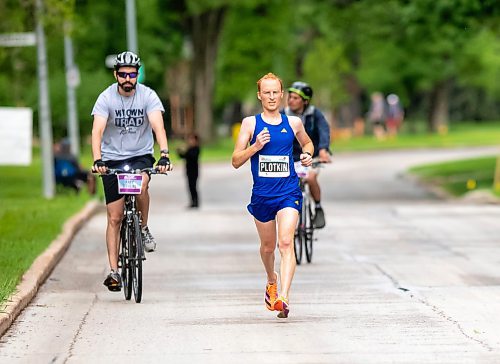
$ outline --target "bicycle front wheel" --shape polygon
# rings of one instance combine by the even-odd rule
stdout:
[[[130,231],[126,219],[123,219],[120,231],[120,242],[121,250],[119,260],[121,267],[121,271],[122,283],[124,294],[126,300],[130,300],[132,293],[132,288],[131,265],[129,251]]]
[[[143,245],[142,241],[141,228],[138,215],[133,215],[133,227],[132,250],[132,276],[134,297],[136,302],[140,303],[142,299],[142,272],[143,250]]]

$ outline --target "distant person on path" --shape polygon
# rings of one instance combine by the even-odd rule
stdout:
[[[404,111],[400,103],[399,97],[395,94],[389,94],[387,97],[387,119],[386,123],[387,129],[389,136],[396,136],[400,129],[404,118]]]
[[[313,90],[307,83],[298,81],[292,84],[288,89],[287,107],[283,111],[289,116],[296,116],[300,118],[308,135],[312,141],[314,146],[314,151],[313,160],[325,163],[331,163],[331,157],[329,148],[330,142],[330,127],[325,117],[321,111],[313,105],[310,104],[313,94]],[[321,205],[321,191],[318,178],[320,168],[317,167],[309,169],[307,181],[309,183],[310,191],[315,203],[315,211],[313,223],[316,228],[323,228],[325,225],[325,218],[323,209]],[[300,161],[301,148],[297,140],[294,140],[293,151],[294,161]]]
[[[266,309],[279,311],[278,317],[287,318],[289,311],[289,292],[296,266],[294,251],[294,233],[302,203],[302,197],[298,177],[294,169],[293,156],[293,141],[296,136],[301,146],[300,162],[305,166],[311,166],[314,146],[306,132],[300,118],[279,113],[279,108],[284,94],[282,81],[275,74],[269,73],[257,81],[257,97],[261,103],[263,112],[243,119],[232,157],[232,166],[239,169],[249,158],[251,162],[251,169],[253,177],[253,185],[251,201],[247,208],[254,219],[260,240],[260,253],[267,275],[267,282],[265,294]],[[277,240],[281,258],[279,279],[281,284],[281,290],[278,297],[278,274],[275,270],[275,252]]]
[[[372,125],[373,132],[376,139],[381,140],[385,138],[386,130],[385,132],[386,111],[386,107],[385,100],[383,94],[379,92],[376,92],[371,95],[371,103],[370,108],[368,112],[367,119]]]
[[[157,165],[162,173],[171,169],[166,133],[164,127],[162,114],[164,109],[160,100],[155,91],[144,85],[137,82],[140,59],[134,52],[127,51],[117,55],[114,68],[114,76],[117,82],[111,85],[100,94],[93,108],[92,149],[94,161],[93,168],[101,174],[105,174],[108,168],[123,168],[126,164],[132,169],[140,169],[152,167],[155,161],[153,131],[161,150]],[[111,291],[119,291],[122,285],[121,278],[117,271],[118,266],[119,233],[123,214],[124,196],[118,194],[118,183],[115,175],[102,175],[107,209],[107,222],[106,239],[109,263],[111,271],[104,281],[104,285]],[[142,191],[137,199],[142,221],[142,238],[147,252],[153,252],[156,247],[156,242],[148,227],[149,197],[148,188],[150,176],[144,173]]]
[[[54,145],[54,168],[56,185],[57,184],[73,189],[78,193],[82,188],[86,184],[89,195],[94,195],[96,190],[96,180],[94,175],[89,171],[82,168],[79,163],[76,157],[71,153],[69,140],[66,137]]]
[[[197,183],[199,175],[199,162],[200,150],[199,139],[198,134],[192,133],[188,135],[187,142],[187,146],[184,150],[180,148],[177,150],[180,157],[186,161],[186,173],[188,182],[188,186],[191,198],[190,208],[199,208],[199,198],[197,188]]]

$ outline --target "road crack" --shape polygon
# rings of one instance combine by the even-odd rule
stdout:
[[[95,294],[90,306],[89,307],[87,311],[82,318],[77,330],[71,342],[70,346],[68,350],[68,355],[65,359],[63,363],[67,363],[69,359],[73,356],[73,351],[79,336],[82,331],[85,324],[86,324],[87,318],[89,314],[95,305],[98,299],[97,294]]]
[[[426,299],[421,296],[417,296],[415,293],[410,291],[410,289],[405,288],[400,285],[397,279],[384,270],[377,264],[374,263],[375,268],[383,275],[388,278],[394,287],[399,290],[405,292],[409,292],[410,298],[415,298],[419,302],[428,307],[442,318],[449,322],[458,329],[459,332],[467,339],[475,342],[479,344],[484,348],[489,351],[493,351],[493,348],[485,342],[470,335],[466,333],[464,329],[458,321],[449,316],[441,309],[427,301]]]

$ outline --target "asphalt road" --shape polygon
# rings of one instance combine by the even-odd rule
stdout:
[[[327,226],[318,233],[312,264],[298,266],[292,288],[290,317],[285,320],[266,310],[264,303],[265,274],[259,258],[257,235],[253,222],[245,207],[250,195],[251,178],[248,164],[236,171],[228,164],[204,165],[201,177],[201,210],[187,210],[187,189],[181,165],[167,177],[156,176],[152,184],[151,229],[159,243],[158,251],[149,255],[145,263],[143,303],[125,302],[122,293],[111,293],[102,285],[107,269],[104,240],[105,214],[98,214],[78,233],[66,255],[34,299],[0,341],[0,363],[338,363],[500,363],[500,205],[482,205],[458,200],[448,201],[439,200],[402,175],[406,167],[419,163],[499,152],[492,148],[468,150],[420,150],[336,155],[333,164],[321,172]]]

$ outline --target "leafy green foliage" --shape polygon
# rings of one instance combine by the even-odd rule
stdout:
[[[216,104],[220,106],[232,101],[251,100],[256,100],[256,81],[269,71],[275,73],[286,81],[291,79],[292,73],[290,62],[291,56],[291,50],[289,46],[292,41],[292,37],[289,33],[287,24],[290,14],[284,0],[275,0],[254,8],[250,7],[234,7],[230,9],[226,19],[225,27],[221,36],[221,47],[217,67],[217,77],[220,81],[216,88]]]
[[[311,2],[292,0],[243,0],[238,2],[226,0],[136,0],[140,55],[146,68],[146,84],[157,90],[164,101],[168,99],[166,72],[172,64],[186,57],[183,46],[191,41],[191,20],[196,16],[221,8],[227,9],[217,58],[215,101],[216,110],[220,112],[230,103],[255,102],[255,81],[270,70],[281,76],[286,85],[298,79],[310,82],[315,91],[314,102],[326,110],[335,110],[354,101],[361,105],[372,91],[395,92],[400,96],[410,117],[425,116],[430,112],[432,91],[442,82],[450,83],[452,117],[457,120],[498,118],[500,57],[500,9],[496,0],[386,0],[322,0]],[[76,60],[81,76],[77,102],[82,135],[89,133],[89,113],[97,96],[113,79],[111,71],[104,66],[105,57],[126,49],[125,1],[111,2],[96,0],[45,0],[44,24],[47,37],[52,113],[55,135],[65,135],[66,105],[63,35],[65,29],[72,35]],[[22,48],[0,48],[0,88],[9,91],[0,93],[0,105],[33,107],[37,121],[38,93],[35,47]],[[35,25],[34,0],[5,0],[0,3],[1,22],[0,33],[34,31]],[[69,22],[73,26],[69,29],[64,26]],[[355,110],[361,117],[364,111]]]

